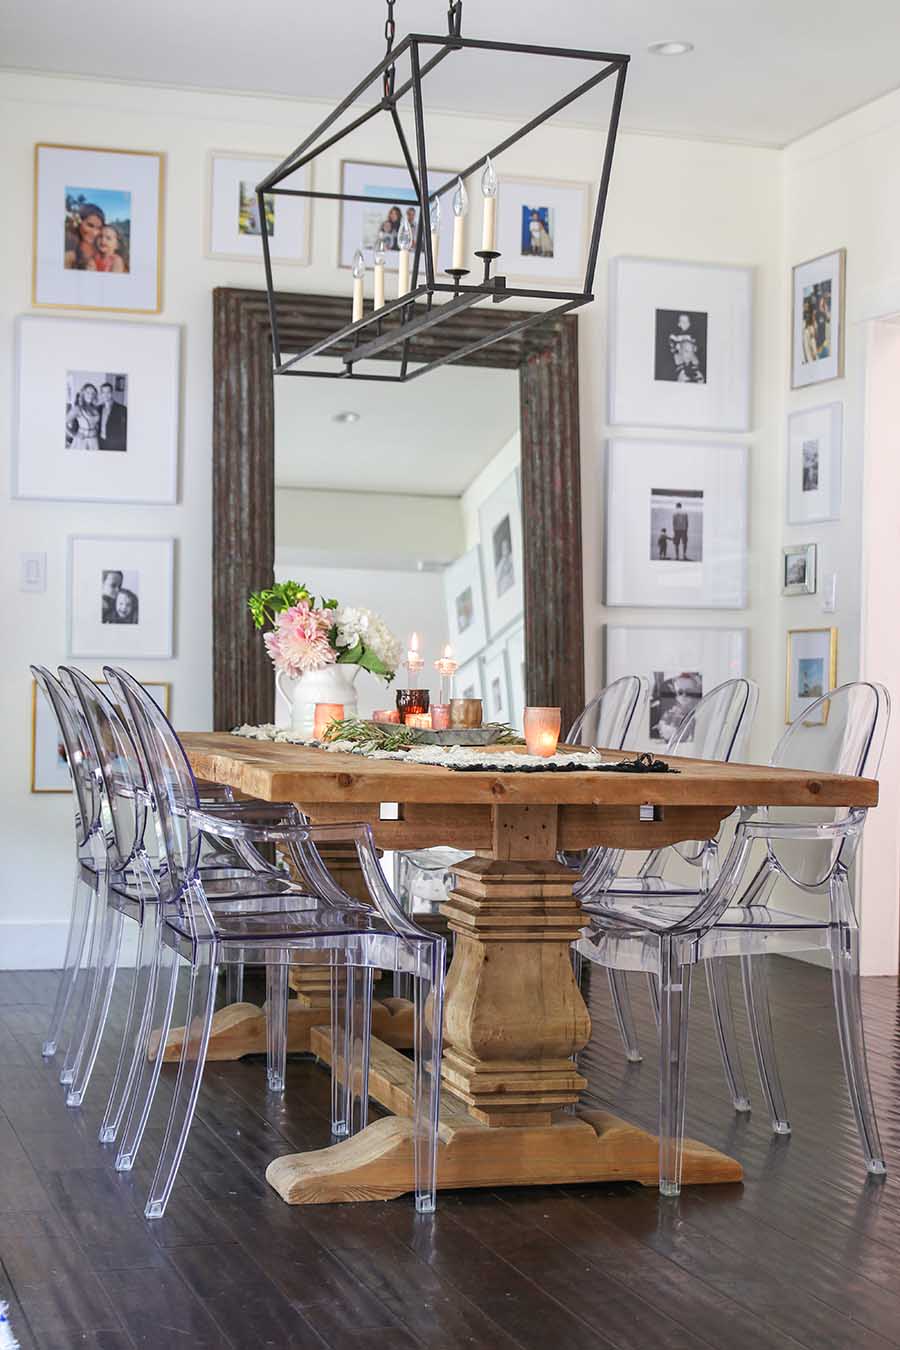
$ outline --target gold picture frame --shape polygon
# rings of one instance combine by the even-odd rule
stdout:
[[[787,726],[802,717],[804,702],[808,706],[836,687],[837,679],[837,651],[838,631],[836,627],[824,628],[800,628],[788,630],[786,644],[785,721]],[[797,655],[797,661],[821,663],[820,679],[816,680],[816,669],[805,673],[807,684],[802,692],[799,685],[795,692],[793,686],[795,652],[798,638],[810,639],[818,637],[827,641],[827,649],[810,656],[804,657]],[[828,709],[826,704],[821,721],[803,721],[804,726],[824,725],[827,720]],[[816,648],[811,643],[810,652]]]
[[[825,383],[845,377],[846,272],[847,258],[846,246],[822,254],[793,266],[791,275],[789,340],[790,386],[792,390],[807,388],[815,384]],[[798,372],[805,363],[797,360],[803,345],[802,334],[797,327],[798,273],[821,264],[818,271],[823,273],[829,260],[835,260],[834,273],[838,291],[837,306],[833,305],[830,312],[832,331],[837,327],[837,349],[833,366],[823,367],[823,373],[812,373],[817,367],[817,362],[810,363],[810,379],[798,379]],[[824,369],[829,369],[831,373],[825,374]]]
[[[163,258],[166,156],[164,152],[107,147],[81,146],[51,142],[37,142],[34,147],[33,222],[32,237],[32,280],[31,301],[33,307],[106,313],[159,314],[163,306]],[[152,304],[109,305],[85,303],[64,298],[39,298],[39,251],[41,232],[41,151],[65,152],[74,155],[108,155],[125,156],[139,160],[157,160],[158,172],[156,187],[156,238],[155,279]]]
[[[33,679],[31,698],[30,772],[30,793],[35,794],[61,794],[71,792],[71,784],[67,781],[67,786],[38,786],[37,781],[38,774],[37,753],[38,717],[44,714],[55,733],[55,719],[46,699],[40,696],[37,681]],[[170,717],[171,699],[171,683],[166,681],[156,681],[149,680],[141,682],[143,687],[150,690],[157,689],[163,692],[157,700],[166,716]],[[95,682],[101,688],[106,687],[107,681],[98,678]]]

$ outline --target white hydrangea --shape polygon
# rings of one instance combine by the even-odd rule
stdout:
[[[401,644],[391,632],[381,617],[369,609],[342,605],[336,612],[334,621],[337,628],[337,644],[339,648],[353,647],[360,641],[369,649],[393,672],[398,668],[402,654]]]

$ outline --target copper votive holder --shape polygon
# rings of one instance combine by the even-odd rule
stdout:
[[[556,753],[561,727],[561,709],[557,707],[526,707],[524,711],[524,734],[528,753],[542,757],[550,757]]]
[[[432,717],[430,713],[407,713],[405,721],[407,726],[421,730],[433,730]]]
[[[343,721],[345,709],[343,704],[329,703],[315,703],[313,734],[315,740],[324,740],[324,733],[333,720]]]
[[[450,700],[450,727],[455,728],[463,728],[472,729],[481,727],[483,720],[483,704],[481,699],[475,698],[459,698]]]
[[[376,723],[399,724],[401,719],[400,714],[396,709],[373,710],[371,721]]]
[[[398,689],[396,695],[396,704],[401,722],[405,722],[410,714],[421,714],[429,712],[430,696],[428,689]]]
[[[432,729],[436,731],[449,729],[450,725],[450,704],[439,703],[431,705],[431,709]]]

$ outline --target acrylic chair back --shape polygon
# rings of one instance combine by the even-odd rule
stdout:
[[[580,744],[618,750],[623,748],[647,700],[649,684],[646,678],[630,675],[618,679],[605,687],[586,706],[569,729],[566,740],[569,744]]]
[[[810,705],[785,731],[769,760],[772,766],[871,778],[877,777],[890,719],[890,695],[884,686],[864,680],[839,686]],[[815,887],[822,885],[838,861],[849,867],[861,830],[835,842],[771,843],[768,849],[783,871],[797,884]],[[768,820],[786,823],[832,822],[847,817],[848,808],[799,808],[769,807],[766,813]]]
[[[81,671],[73,667],[60,667],[60,678],[78,700],[93,743],[103,785],[106,809],[103,821],[110,864],[114,872],[122,872],[129,866],[143,842],[147,819],[147,798],[144,776],[133,740],[119,711],[101,690]]]
[[[75,810],[76,843],[79,848],[86,842],[98,824],[100,809],[100,779],[92,742],[77,702],[54,675],[45,667],[33,665],[29,668],[54,716],[65,753],[72,784]]]

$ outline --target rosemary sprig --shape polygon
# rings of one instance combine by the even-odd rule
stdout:
[[[373,722],[361,719],[333,719],[324,732],[324,739],[328,741],[348,741],[365,753],[375,750],[393,751],[406,750],[418,745],[431,744],[428,731],[403,724]],[[493,733],[493,743],[508,744],[521,739],[513,729],[504,724],[490,723],[483,727]]]

